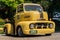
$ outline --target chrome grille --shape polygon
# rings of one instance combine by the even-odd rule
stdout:
[[[47,28],[47,25],[49,24],[45,23],[36,23],[36,25],[37,29],[46,28]]]

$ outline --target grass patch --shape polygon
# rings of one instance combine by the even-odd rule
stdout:
[[[4,25],[0,25],[0,28],[4,28]]]
[[[3,34],[4,33],[3,30],[0,30],[0,34]],[[0,25],[0,28],[4,28],[4,25]]]
[[[5,24],[4,20],[0,18],[0,28],[4,28],[4,24]],[[0,34],[3,34],[4,33],[3,30],[0,30]]]
[[[0,34],[4,34],[3,30],[0,30]]]

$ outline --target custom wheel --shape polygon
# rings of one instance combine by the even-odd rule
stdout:
[[[17,29],[17,36],[24,36],[24,35],[21,28],[19,26]]]

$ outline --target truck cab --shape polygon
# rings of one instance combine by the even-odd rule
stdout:
[[[14,31],[14,35],[23,36],[23,35],[50,35],[55,32],[55,23],[52,21],[51,20],[48,20],[48,15],[47,12],[43,11],[43,9],[42,6],[40,4],[34,4],[34,3],[24,3],[17,6],[15,15],[15,14],[13,19],[14,19],[14,28],[11,23],[7,23],[7,24],[5,24],[5,27],[4,26],[5,34],[13,34]],[[13,31],[13,30],[15,30]],[[6,33],[7,32],[7,33]]]

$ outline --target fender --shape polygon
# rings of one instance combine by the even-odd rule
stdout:
[[[17,25],[17,29],[19,26],[23,29],[22,30],[24,34],[24,30],[29,30],[29,27],[28,27],[30,23],[25,21],[26,22],[19,22]]]
[[[8,34],[11,34],[11,29],[12,25],[10,23],[6,23],[4,26],[5,29],[6,26]]]

